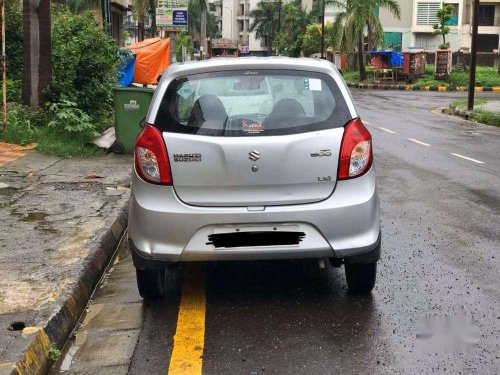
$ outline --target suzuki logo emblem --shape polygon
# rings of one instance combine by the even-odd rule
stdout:
[[[254,162],[260,159],[260,154],[257,150],[253,149],[252,151],[248,153],[249,157],[250,160]]]

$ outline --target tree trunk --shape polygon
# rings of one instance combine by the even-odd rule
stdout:
[[[205,57],[208,51],[207,50],[207,39],[206,35],[207,21],[206,23],[207,17],[207,13],[206,9],[207,8],[203,9],[201,15],[200,36],[200,44],[203,48],[203,59],[205,59]]]
[[[145,27],[144,20],[138,20],[137,33],[137,37],[139,42],[143,41],[145,38]]]
[[[367,23],[368,39],[368,51],[374,50],[374,43],[373,32],[371,27],[369,23]]]
[[[367,76],[366,75],[366,70],[364,58],[363,37],[363,35],[361,34],[358,41],[358,64],[359,68],[360,80],[362,81],[366,80]]]
[[[268,51],[268,56],[272,56],[272,43],[271,38],[268,37],[267,39]]]
[[[150,0],[149,6],[150,5],[151,24],[150,37],[154,38],[155,37],[156,37],[157,30],[156,19],[156,1],[154,0]]]
[[[23,0],[23,68],[22,91],[22,103],[34,108],[42,106],[44,103],[43,92],[50,82],[52,69],[51,62],[51,23],[50,0]]]

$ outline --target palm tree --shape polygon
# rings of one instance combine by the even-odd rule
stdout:
[[[279,18],[279,9],[277,4],[273,2],[266,2],[262,1],[258,3],[256,8],[250,12],[250,17],[252,18],[252,22],[250,26],[250,32],[255,32],[256,38],[259,39],[264,38],[268,47],[268,54],[272,55],[272,42],[278,32]]]
[[[400,20],[400,7],[396,0],[347,0],[339,1],[335,0],[330,2],[342,9],[342,12],[338,13],[332,30],[332,39],[335,48],[342,52],[349,52],[357,45],[360,80],[366,80],[366,71],[364,57],[364,43],[363,39],[366,26],[372,35],[374,45],[377,46],[383,42],[384,31],[375,9],[380,8],[386,8],[396,17]]]
[[[148,17],[149,9],[148,10],[149,0],[132,0],[132,9],[134,17],[137,19],[137,39],[139,42],[145,40],[145,22],[147,15]]]
[[[206,43],[207,21],[208,5],[206,0],[189,0],[188,4],[189,18],[188,20],[189,24],[189,29],[191,30],[193,39],[198,41],[200,46],[202,46],[206,54]]]
[[[306,8],[302,8],[300,2],[294,2],[285,4],[283,26],[280,35],[282,34],[287,45],[288,52],[287,55],[295,57],[298,57],[303,47],[303,39],[306,32],[307,26],[313,22],[313,18]]]

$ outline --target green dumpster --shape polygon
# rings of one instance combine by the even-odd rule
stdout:
[[[114,89],[115,130],[116,140],[111,149],[113,153],[125,153],[129,154],[133,153],[134,141],[141,130],[140,121],[146,116],[154,93],[154,89],[138,87],[120,87]]]

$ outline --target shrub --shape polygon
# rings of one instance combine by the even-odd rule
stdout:
[[[8,105],[7,110],[7,131],[2,133],[2,139],[14,143],[23,145],[31,143],[36,137],[39,129],[34,125],[32,121],[34,114],[29,108],[18,104],[13,103]]]
[[[176,58],[177,62],[181,62],[182,60],[182,48],[185,46],[188,54],[192,54],[194,50],[194,46],[193,41],[190,35],[186,33],[178,33],[176,36]]]
[[[112,112],[112,89],[116,82],[116,74],[119,61],[118,54],[118,47],[114,40],[100,29],[94,16],[90,11],[79,14],[72,14],[66,7],[54,7],[52,30],[52,53],[53,75],[52,80],[46,92],[47,100],[51,103],[60,103],[69,102],[76,103],[76,108],[89,115],[96,121],[109,116]]]
[[[498,126],[500,126],[500,114],[492,112],[479,110],[474,112],[474,116],[473,117],[477,122],[489,125]]]
[[[58,103],[53,103],[48,106],[49,111],[52,116],[52,120],[46,125],[49,127],[54,129],[72,134],[77,134],[89,137],[97,136],[92,119],[90,116],[77,107],[76,103],[67,100],[63,100]]]
[[[21,98],[21,81],[19,80],[8,79],[6,81],[7,102],[20,102]],[[0,99],[2,96],[2,86],[0,82]],[[1,103],[0,106],[1,108]]]
[[[20,80],[22,76],[23,54],[23,25],[21,5],[22,3],[18,0],[5,0],[5,11],[6,17],[5,21],[6,43],[6,54],[7,74],[8,78],[15,80]],[[2,45],[0,39],[0,50]]]
[[[6,142],[24,145],[31,143],[38,143],[37,150],[47,154],[66,157],[67,156],[87,156],[102,155],[103,151],[95,146],[87,144],[93,137],[92,132],[69,132],[66,130],[61,130],[62,126],[61,124],[50,126],[46,126],[54,116],[50,111],[44,111],[34,110],[28,107],[15,103],[9,103],[8,108],[7,129],[4,131],[0,130],[0,140]],[[66,112],[69,110],[65,108],[60,111]]]

